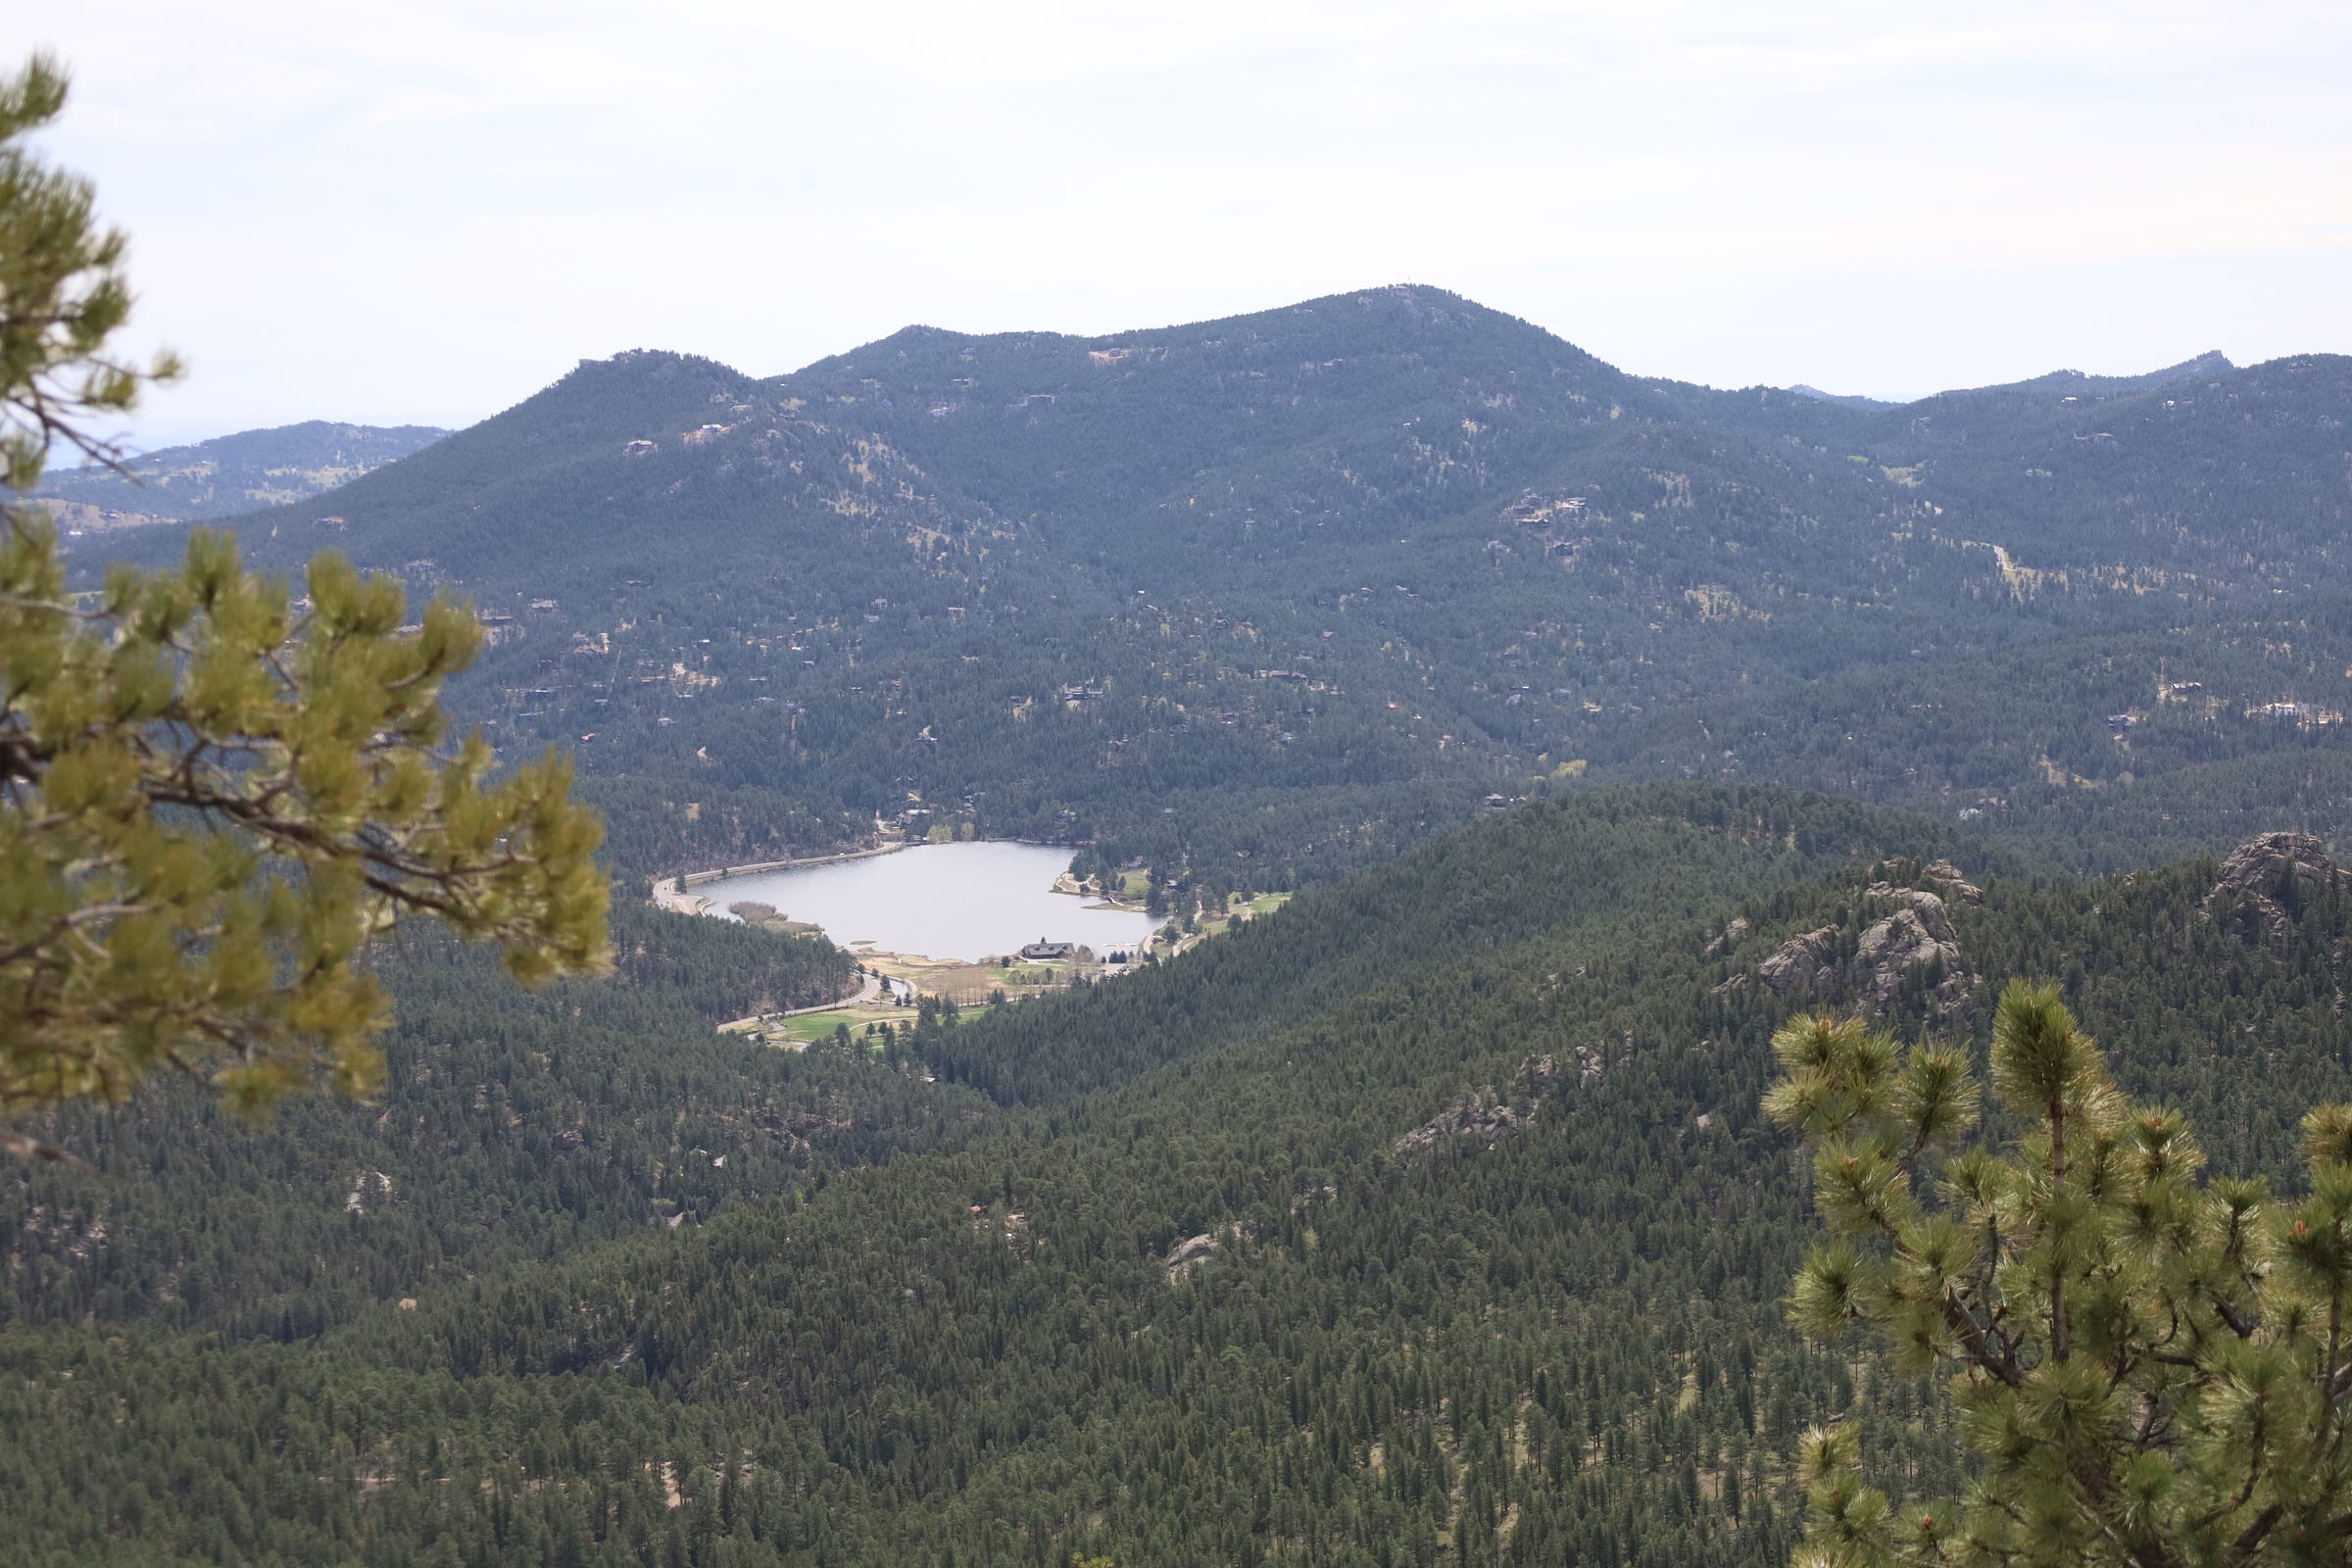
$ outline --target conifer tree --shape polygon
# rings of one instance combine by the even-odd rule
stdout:
[[[464,937],[499,943],[510,972],[525,983],[605,965],[608,884],[593,861],[601,824],[568,799],[569,763],[556,754],[500,777],[479,735],[453,742],[438,696],[477,652],[479,627],[467,608],[440,600],[410,625],[402,586],[326,553],[310,564],[306,594],[243,569],[231,540],[195,531],[180,569],[147,573],[118,565],[97,593],[73,593],[53,523],[38,508],[13,498],[0,508],[0,1148],[44,1152],[9,1121],[63,1101],[122,1098],[152,1070],[176,1067],[240,1108],[255,1109],[318,1072],[354,1092],[372,1082],[385,1002],[358,960],[366,946],[409,916],[431,915]],[[179,373],[169,354],[139,365],[108,350],[130,311],[122,234],[96,222],[90,183],[45,164],[27,141],[64,107],[66,75],[39,55],[0,83],[0,473],[16,497],[33,488],[56,448],[121,467],[124,459],[94,422],[131,411],[144,387]]]
[[[1828,1342],[1858,1326],[1877,1331],[1897,1373],[1946,1371],[1981,1471],[1967,1497],[1898,1508],[1863,1479],[1863,1457],[1852,1426],[1811,1430],[1802,1445],[1810,1513],[1798,1563],[1833,1568],[1892,1564],[2240,1565],[2345,1563],[2352,1554],[2352,1370],[2343,1318],[2352,1276],[2352,1105],[2322,1105],[2303,1122],[2311,1196],[2274,1205],[2262,1180],[2203,1177],[2205,1157],[2179,1113],[2133,1103],[2113,1085],[2096,1044],[2077,1027],[2056,987],[2012,982],[1999,1002],[1989,1058],[1993,1093],[2013,1131],[1997,1148],[1976,1138],[1983,1094],[1962,1049],[1933,1044],[1906,1049],[1857,1020],[1818,1015],[1790,1021],[1774,1038],[1783,1073],[1765,1109],[1814,1149],[1817,1208],[1835,1237],[1809,1256],[1791,1292],[1791,1317],[1806,1334]]]

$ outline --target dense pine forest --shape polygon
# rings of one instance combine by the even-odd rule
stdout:
[[[403,1008],[387,1089],[375,1103],[299,1102],[258,1134],[163,1098],[122,1117],[54,1129],[89,1168],[13,1171],[4,1230],[8,1424],[45,1435],[0,1459],[23,1561],[1199,1564],[1780,1563],[1794,1541],[1793,1444],[1807,1422],[1852,1412],[1896,1491],[1945,1491],[1960,1473],[1956,1435],[1932,1389],[1796,1340],[1779,1304],[1811,1227],[1803,1162],[1758,1112],[1778,1022],[1824,1004],[1982,1050],[1998,983],[2019,972],[2057,979],[2131,1089],[2186,1111],[2228,1167],[2294,1186],[2293,1118],[2352,1086],[2341,993],[2352,888],[2307,838],[2081,882],[1971,850],[1956,826],[1778,788],[1684,785],[1607,790],[1521,808],[1298,897],[1279,914],[1138,976],[955,1022],[934,1011],[891,1046],[779,1054],[713,1037],[694,1004],[812,982],[831,957],[822,943],[635,911],[618,932],[637,982],[518,996],[459,956],[415,952],[388,969]]]
[[[1790,1329],[1783,1298],[1816,1229],[1807,1160],[1761,1111],[1780,1025],[1821,1007],[1985,1055],[2001,985],[2046,978],[2105,1046],[2123,1088],[2185,1113],[2222,1169],[2299,1192],[2296,1118],[2352,1088],[2344,996],[2352,877],[2328,858],[2352,825],[2352,594],[2342,579],[2352,360],[2311,355],[2239,368],[2213,355],[2137,377],[2053,376],[1896,405],[1640,378],[1533,326],[1434,289],[1394,287],[1206,323],[1089,339],[915,328],[771,379],[660,351],[592,362],[497,418],[415,449],[324,493],[231,518],[247,560],[291,574],[320,548],[473,605],[487,646],[447,702],[513,760],[563,749],[606,821],[614,974],[526,990],[427,924],[368,953],[393,1007],[381,1084],[364,1098],[297,1097],[254,1124],[184,1084],[26,1123],[68,1159],[0,1165],[0,1480],[9,1563],[1167,1568],[1780,1565],[1798,1541],[1800,1434],[1850,1417],[1878,1483],[1903,1498],[1954,1491],[1970,1469],[1941,1391]],[[1169,960],[983,1011],[925,1001],[911,1017],[784,1051],[713,1025],[841,997],[861,961],[829,941],[651,908],[648,878],[899,838],[1024,838],[1066,847],[1081,876],[1142,872],[1156,913],[1277,889],[1291,901]],[[165,522],[68,539],[76,570],[178,556],[186,528]]]

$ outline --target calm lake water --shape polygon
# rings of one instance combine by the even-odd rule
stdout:
[[[793,919],[814,923],[841,946],[868,939],[881,951],[966,961],[1009,953],[1040,939],[1085,944],[1102,953],[1140,944],[1158,923],[1145,913],[1085,907],[1092,900],[1051,892],[1053,881],[1071,863],[1069,850],[1005,842],[977,842],[919,846],[886,855],[792,870],[742,876],[699,885],[693,891],[711,900],[716,912],[745,900],[769,904]]]

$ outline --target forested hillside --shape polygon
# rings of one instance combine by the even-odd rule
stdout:
[[[249,551],[289,570],[319,545],[481,602],[497,644],[465,701],[507,741],[573,744],[632,870],[748,860],[849,842],[916,803],[945,830],[1056,839],[1218,882],[1278,886],[1375,859],[1468,814],[1474,802],[1628,778],[1759,778],[1902,803],[2085,866],[2216,847],[2259,817],[2332,828],[2342,815],[2339,738],[2352,612],[2332,559],[2345,526],[2352,361],[2311,357],[2235,370],[2215,354],[2149,376],[2058,376],[1893,407],[1634,379],[1537,328],[1431,289],[1379,289],[1235,319],[1102,338],[910,330],[770,382],[661,352],[591,363],[517,408],[338,491],[331,518],[309,507],[239,519]]]
[[[1696,784],[1599,791],[1520,808],[1296,899],[1280,912],[1142,975],[956,1023],[934,1014],[882,1049],[766,1056],[695,1025],[695,1004],[821,976],[829,949],[647,913],[622,931],[642,985],[494,1001],[466,964],[425,953],[390,976],[405,1018],[380,1105],[293,1107],[299,1138],[195,1125],[169,1103],[115,1126],[55,1129],[98,1169],[11,1172],[0,1406],[42,1443],[0,1446],[0,1474],[24,1561],[1036,1564],[1779,1564],[1792,1544],[1794,1440],[1807,1421],[1857,1413],[1882,1480],[1903,1493],[1950,1487],[1957,1442],[1934,1391],[1794,1340],[1779,1303],[1811,1228],[1804,1162],[1758,1112],[1778,1022],[1823,1004],[1982,1048],[1997,984],[2018,972],[2057,979],[2131,1089],[2185,1110],[2222,1166],[2294,1187],[2294,1117],[2352,1087],[2342,987],[2352,890],[2315,841],[2274,835],[2233,854],[2079,883],[1970,845],[1964,826],[1773,788]]]
[[[95,464],[50,470],[42,480],[41,495],[68,527],[104,529],[163,520],[184,521],[234,516],[262,508],[304,501],[424,448],[449,432],[426,426],[372,427],[314,420],[292,425],[248,431],[129,457],[126,475]]]
[[[910,329],[778,378],[657,351],[587,363],[537,397],[311,501],[235,519],[249,557],[290,572],[322,546],[477,607],[487,647],[449,701],[511,757],[573,751],[622,879],[914,834],[1063,843],[1085,875],[1143,869],[1157,901],[1294,887],[1298,898],[1170,961],[965,1018],[944,1006],[788,1054],[711,1024],[841,994],[856,977],[832,944],[614,903],[615,978],[517,993],[483,959],[427,938],[374,955],[397,1012],[373,1101],[299,1101],[255,1130],[187,1092],[35,1127],[76,1162],[8,1169],[0,1186],[0,1419],[44,1441],[0,1446],[0,1483],[23,1560],[723,1565],[1754,1565],[1788,1558],[1799,1431],[1846,1413],[1895,1494],[1944,1493],[1963,1476],[1957,1434],[1936,1391],[1793,1337],[1780,1300],[1813,1227],[1803,1160],[1758,1111],[1779,1023],[1823,1005],[1983,1050],[1999,982],[2043,975],[2106,1042],[2125,1086],[2186,1111],[2224,1166],[2294,1184],[2294,1118],[2352,1086],[2342,972],[2352,907],[2325,845],[2352,827],[2352,590],[2342,582],[2352,360],[2194,361],[2141,376],[2056,375],[1899,405],[1639,379],[1527,323],[1417,287],[1103,339]],[[165,525],[74,540],[77,564],[175,554],[184,532]]]
[[[241,1125],[192,1089],[61,1121],[53,1135],[87,1160],[86,1170],[35,1168],[0,1229],[0,1316],[13,1321],[145,1321],[283,1339],[309,1337],[361,1304],[656,1223],[687,1223],[741,1196],[788,1193],[818,1170],[935,1140],[972,1097],[931,1091],[860,1058],[822,1053],[794,1057],[712,1035],[711,1024],[759,1009],[825,1000],[851,989],[848,958],[829,944],[622,906],[615,910],[616,976],[519,993],[487,956],[429,937],[381,954],[376,967],[399,1000],[382,1093],[368,1104],[325,1097],[290,1102],[265,1132]],[[711,1159],[750,1130],[759,1134],[721,1166]]]
[[[2143,376],[2056,375],[1889,407],[1769,389],[1721,391],[1627,375],[1539,328],[1430,288],[1345,294],[1260,315],[1094,339],[912,329],[771,380],[652,351],[588,364],[518,407],[311,504],[238,519],[249,552],[288,570],[323,545],[479,604],[496,644],[460,699],[506,745],[574,747],[621,865],[635,872],[750,860],[855,841],[919,804],[929,831],[1054,839],[1203,886],[1286,886],[1375,860],[1472,814],[1479,803],[1640,778],[1771,780],[1906,806],[2066,865],[2109,868],[2220,847],[2256,825],[2340,826],[2352,601],[2342,579],[2352,360],[2313,355],[2239,369],[2214,355]],[[169,528],[83,546],[169,555]]]

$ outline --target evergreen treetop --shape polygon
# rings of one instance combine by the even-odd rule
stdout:
[[[1960,1050],[1929,1044],[1907,1050],[1856,1019],[1818,1014],[1787,1023],[1773,1039],[1783,1074],[1765,1100],[1767,1113],[1814,1149],[1817,1208],[1835,1238],[1810,1254],[1791,1292],[1791,1320],[1819,1342],[1875,1329],[1899,1376],[1944,1370],[1982,1470],[1966,1498],[1899,1511],[1864,1481],[1858,1431],[1846,1424],[1813,1429],[1802,1448],[1810,1516],[1798,1562],[1809,1568],[1872,1568],[1887,1564],[2109,1564],[2138,1568],[2341,1562],[2352,1544],[2352,1460],[2344,1446],[2352,1394],[2343,1310],[2352,1279],[2352,1105],[2324,1104],[2303,1122],[2311,1196],[2275,1206],[2262,1180],[2204,1177],[2205,1157],[2180,1113],[2130,1101],[2055,988],[2018,982],[2000,997],[1990,1049],[1991,1088],[2012,1134],[1997,1147],[1974,1140],[1983,1093]]]

